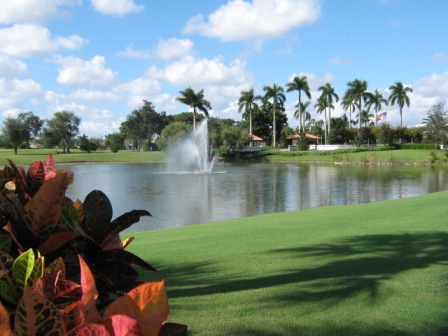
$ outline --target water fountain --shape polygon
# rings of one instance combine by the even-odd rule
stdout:
[[[187,137],[177,142],[171,146],[168,152],[168,172],[187,173],[207,174],[212,172],[215,159],[209,154],[208,137],[208,124],[207,119],[204,119]]]

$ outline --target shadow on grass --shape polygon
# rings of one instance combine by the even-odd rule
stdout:
[[[218,265],[214,265],[210,262],[192,265],[173,265],[173,267],[161,268],[160,277],[164,278],[175,288],[169,292],[171,297],[181,297],[240,291],[265,288],[293,283],[310,283],[317,280],[331,280],[332,286],[319,287],[319,283],[308,291],[296,293],[296,299],[313,301],[332,298],[338,299],[347,298],[362,291],[368,292],[372,297],[376,296],[379,282],[409,270],[424,268],[436,264],[448,265],[448,234],[444,232],[433,233],[382,235],[372,235],[349,238],[336,243],[283,249],[270,250],[265,252],[283,255],[283,258],[298,258],[321,257],[325,259],[334,260],[322,265],[316,260],[316,267],[301,269],[286,269],[283,273],[264,276],[257,278],[249,276],[237,279],[231,276],[217,278],[213,276],[217,272]],[[299,262],[291,261],[295,266]],[[240,274],[245,274],[243,269]]]
[[[427,268],[432,265],[448,265],[448,234],[444,232],[434,232],[430,233],[369,235],[348,238],[329,244],[295,247],[257,252],[267,256],[280,255],[285,270],[272,272],[267,265],[266,276],[256,277],[242,270],[238,277],[227,276],[223,277],[219,265],[209,262],[193,265],[179,265],[162,269],[161,276],[166,279],[170,298],[188,297],[262,289],[291,284],[296,285],[286,294],[277,295],[271,299],[276,301],[276,305],[300,305],[306,302],[325,301],[325,306],[330,307],[359,294],[366,294],[373,300],[377,299],[381,282],[408,271]],[[338,332],[336,329],[328,330],[329,334],[338,335],[347,334],[380,335],[404,335],[401,331],[365,329],[361,331],[349,330]],[[249,335],[274,336],[278,334],[266,333],[261,330],[235,331],[235,335],[251,334]],[[303,260],[307,260],[308,268],[301,268]],[[446,291],[445,284],[441,284],[441,291]],[[445,332],[448,327],[448,323],[443,327]],[[302,334],[312,335],[311,331]]]

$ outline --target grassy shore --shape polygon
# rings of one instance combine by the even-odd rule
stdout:
[[[348,153],[310,151],[302,152],[286,152],[269,155],[262,159],[271,162],[306,162],[364,164],[385,164],[428,165],[430,161],[430,150],[389,150],[383,151]],[[126,150],[113,153],[109,150],[100,150],[90,153],[83,152],[74,148],[69,154],[64,154],[60,151],[53,149],[20,149],[15,156],[12,149],[0,149],[0,164],[4,165],[8,163],[8,159],[12,159],[17,164],[26,165],[38,160],[43,160],[48,153],[52,153],[57,163],[83,163],[106,162],[158,162],[166,160],[166,156],[164,152],[137,152]],[[444,156],[444,153],[436,153],[441,160]]]
[[[288,213],[265,215],[159,231],[139,232],[130,249],[159,269],[159,273],[142,273],[145,280],[165,278],[171,307],[171,320],[190,325],[190,335],[198,336],[251,335],[267,336],[304,335],[440,335],[448,333],[448,233],[446,200],[448,192],[439,192],[419,197],[362,205],[325,207]]]

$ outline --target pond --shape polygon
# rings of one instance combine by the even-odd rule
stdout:
[[[103,191],[109,198],[112,204],[115,218],[124,213],[136,209],[144,209],[149,211],[153,217],[144,217],[128,231],[156,230],[267,213],[283,212],[330,205],[357,204],[416,196],[448,189],[448,173],[443,169],[420,167],[394,167],[299,164],[274,164],[264,163],[242,164],[216,164],[214,170],[218,173],[206,174],[170,174],[165,172],[165,165],[159,163],[137,164],[117,164],[100,164],[58,165],[58,169],[69,169],[74,172],[75,178],[74,183],[67,192],[67,196],[74,200],[78,197],[82,202],[90,191],[97,189]]]

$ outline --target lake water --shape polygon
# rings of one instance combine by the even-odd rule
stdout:
[[[136,209],[144,209],[149,211],[154,217],[144,217],[128,231],[156,230],[267,213],[291,211],[329,205],[357,204],[416,196],[448,189],[448,174],[444,169],[413,167],[391,167],[297,164],[274,164],[264,163],[242,164],[215,164],[214,174],[166,174],[165,165],[160,163],[140,164],[131,164],[102,164],[58,165],[58,169],[69,169],[74,172],[75,178],[74,183],[66,194],[73,199],[79,198],[82,202],[89,192],[95,189],[101,190],[110,198],[114,211],[113,219],[126,212]]]

